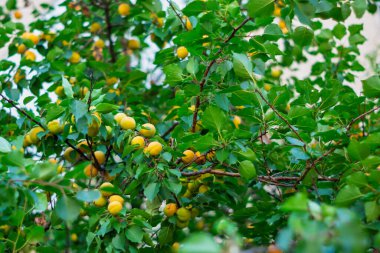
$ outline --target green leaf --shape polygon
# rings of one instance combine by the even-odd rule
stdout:
[[[351,185],[345,185],[338,193],[336,197],[335,202],[338,205],[348,205],[354,202],[354,201],[362,196],[362,194],[357,186]]]
[[[250,91],[240,90],[232,93],[231,96],[230,100],[231,104],[235,106],[248,105],[260,105],[259,101],[257,98],[257,97],[253,91]]]
[[[162,227],[158,235],[158,242],[162,245],[163,245],[172,241],[173,235],[174,230],[169,227]]]
[[[150,183],[144,190],[144,195],[146,196],[149,201],[151,201],[156,197],[160,187],[161,186],[157,183]]]
[[[380,77],[377,75],[375,75],[365,80],[362,80],[363,85],[363,89],[364,95],[368,97],[368,98],[372,98],[379,97],[380,95]]]
[[[55,207],[55,211],[57,215],[57,216],[64,220],[64,221],[71,222],[75,221],[78,216],[80,212],[81,207],[77,201],[65,195],[58,199],[57,203]]]
[[[70,107],[73,114],[74,114],[75,118],[76,122],[77,121],[85,115],[88,111],[88,105],[85,103],[81,101],[75,100],[74,99]]]
[[[214,239],[210,234],[203,232],[198,232],[200,233],[195,233],[190,235],[181,245],[178,252],[181,253],[195,253],[193,252],[202,253],[220,253],[222,252],[220,246],[216,243]]]
[[[236,75],[244,79],[251,79],[252,77],[252,68],[253,70],[252,64],[248,57],[245,54],[241,54],[233,53],[233,68]]]
[[[17,6],[15,5],[17,4],[16,0],[7,0],[6,4],[6,8],[9,10],[13,10],[16,9]]]
[[[343,24],[339,23],[334,27],[333,32],[334,36],[339,39],[342,39],[346,34],[346,28]]]
[[[247,7],[249,16],[253,18],[260,17],[272,16],[274,9],[274,0],[249,0]]]
[[[286,200],[284,204],[281,206],[281,210],[286,211],[292,212],[293,211],[302,211],[306,212],[308,209],[308,205],[309,201],[306,194],[304,193],[300,193],[300,192]]]
[[[7,153],[11,152],[11,145],[7,140],[2,137],[0,137],[0,153]]]
[[[364,14],[367,9],[367,0],[354,0],[354,3],[352,5],[353,8],[356,16],[357,18],[361,18]]]
[[[182,69],[176,64],[169,64],[171,65],[166,65],[163,69],[164,72],[166,76],[165,82],[169,84],[170,85],[174,85],[182,81],[183,80],[182,73]]]
[[[247,160],[243,160],[245,161],[240,162],[239,168],[239,172],[242,177],[249,180],[256,177],[256,169],[254,165],[251,161]]]
[[[299,26],[301,27],[298,27],[294,30],[293,37],[294,42],[301,47],[303,47],[311,44],[311,43],[313,39],[314,35],[313,31],[303,26]]]
[[[222,128],[224,128],[227,121],[226,115],[224,113],[220,108],[213,106],[209,106],[205,111],[202,117],[202,125],[206,128],[212,129],[216,129],[219,133]]]
[[[132,226],[127,229],[126,234],[127,239],[131,241],[132,242],[136,243],[140,243],[141,242],[143,238],[144,232],[140,227],[136,226]]]
[[[76,195],[76,198],[84,202],[91,202],[96,200],[100,198],[101,194],[100,194],[99,190],[81,190],[83,191],[79,191]]]
[[[364,206],[365,207],[365,211],[367,222],[370,222],[375,221],[379,218],[380,214],[380,207],[377,203],[376,201],[369,201],[371,202],[366,202]]]
[[[364,160],[370,153],[370,149],[368,145],[364,144],[361,143],[355,140],[351,140],[351,141],[347,149],[349,155],[352,159],[362,161],[360,160]]]
[[[47,110],[46,121],[48,122],[52,120],[56,119],[65,112],[65,108],[64,108],[61,106],[54,104],[47,106]]]
[[[192,75],[195,76],[197,73],[199,69],[199,65],[197,61],[194,57],[191,57],[188,62],[186,66],[187,71]]]
[[[120,107],[117,105],[106,103],[101,103],[97,105],[96,106],[96,110],[97,112],[106,114],[107,113],[112,112],[118,109]]]
[[[72,86],[67,79],[63,76],[62,77],[62,85],[64,89],[65,95],[69,98],[73,98],[73,93]]]

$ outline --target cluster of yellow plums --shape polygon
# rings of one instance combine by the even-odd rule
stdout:
[[[94,201],[94,205],[98,207],[103,207],[108,204],[107,209],[109,213],[113,215],[117,215],[122,210],[124,202],[124,198],[119,195],[114,195],[110,189],[114,188],[113,184],[109,183],[110,182],[106,182],[101,185],[100,184],[99,190],[101,194],[101,195],[98,199]]]
[[[187,227],[191,219],[191,218],[195,218],[199,214],[199,210],[196,208],[186,207],[182,207],[178,208],[177,204],[173,203],[170,203],[165,206],[163,211],[164,213],[167,217],[171,217],[175,215],[177,219],[176,220],[176,226],[179,228],[183,228]]]

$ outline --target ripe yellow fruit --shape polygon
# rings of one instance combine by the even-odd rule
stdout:
[[[281,75],[282,73],[281,69],[277,68],[273,68],[272,70],[271,68],[271,76],[276,79],[278,79]]]
[[[88,133],[87,133],[90,137],[94,137],[98,134],[100,127],[101,122],[101,118],[99,114],[97,113],[96,113],[91,114],[97,118],[95,119],[94,117],[88,128]]]
[[[39,127],[33,127],[35,128],[31,129],[30,133],[29,133],[32,144],[37,144],[39,142],[39,138],[38,138],[37,134],[41,132],[44,132],[44,129],[42,127],[38,126]]]
[[[106,84],[109,86],[111,86],[117,83],[119,80],[117,77],[108,77],[110,78],[106,78]]]
[[[178,48],[177,51],[177,56],[181,59],[183,59],[187,57],[188,55],[188,51],[186,47],[182,46]]]
[[[126,117],[122,118],[119,124],[122,129],[126,130],[131,129],[131,130],[135,129],[136,125],[136,123],[134,119],[134,118],[128,116],[124,116]]]
[[[94,46],[98,48],[104,48],[105,44],[105,43],[102,39],[98,39],[100,40],[95,41]]]
[[[148,138],[154,136],[156,132],[156,129],[154,125],[149,123],[146,123],[142,125],[142,127],[139,132],[145,137]]]
[[[26,60],[33,61],[37,60],[36,59],[36,57],[35,53],[29,50],[27,50],[24,55]]]
[[[264,84],[264,88],[266,91],[270,91],[272,87],[270,84]]]
[[[163,148],[161,143],[160,143],[156,141],[155,141],[153,142],[152,142],[146,147],[144,151],[145,153],[149,153],[152,156],[156,156],[160,154]]]
[[[121,196],[117,195],[112,195],[111,197],[110,195],[109,201],[108,199],[109,203],[110,203],[115,201],[120,203],[123,204],[124,202],[124,200]]]
[[[76,242],[78,239],[78,237],[76,233],[73,233],[73,235],[72,233],[70,237],[73,242]]]
[[[186,150],[182,153],[185,155],[181,157],[183,163],[187,164],[193,162],[195,157],[195,153],[191,150]]]
[[[186,191],[183,195],[184,198],[191,198],[192,196],[192,194],[190,190],[186,190]]]
[[[24,44],[20,44],[17,48],[17,52],[20,54],[26,53],[24,52],[28,49],[27,48]]]
[[[182,221],[177,219],[176,224],[177,227],[180,228],[184,228],[188,226],[189,224],[189,220],[186,221]]]
[[[23,16],[21,11],[17,10],[14,12],[14,17],[17,19],[21,19],[22,17]]]
[[[122,16],[128,16],[130,13],[130,6],[128,5],[129,4],[123,3],[119,5],[118,8],[118,13]]]
[[[134,39],[130,39],[128,42],[128,45],[127,45],[129,49],[134,50],[139,49],[140,47],[140,42],[138,40]]]
[[[122,209],[122,205],[121,203],[117,201],[112,201],[114,202],[109,203],[108,207],[108,211],[113,215],[115,215],[119,213]]]
[[[180,244],[177,242],[173,243],[173,245],[171,247],[171,248],[173,252],[173,253],[177,253],[180,247]]]
[[[94,201],[94,205],[98,207],[102,207],[106,205],[107,204],[107,200],[104,196],[100,196],[97,200]]]
[[[177,205],[174,203],[170,203],[166,205],[163,211],[164,211],[164,214],[168,217],[174,216],[177,211]]]
[[[138,136],[134,137],[131,141],[131,145],[136,145],[138,150],[139,149],[140,149],[144,147],[145,145],[145,140],[144,138],[140,136]]]
[[[100,23],[96,22],[92,24],[91,24],[90,28],[90,32],[92,33],[96,33],[100,31],[101,30],[101,26]]]
[[[79,53],[77,52],[72,52],[72,54],[70,58],[69,57],[69,62],[74,64],[80,62],[81,58]]]
[[[201,46],[206,47],[208,47],[212,44],[209,42],[205,42],[201,44],[203,45]],[[210,36],[206,35],[203,35],[202,38],[204,39],[206,39]]]
[[[183,207],[182,207],[178,209],[176,213],[177,214],[177,218],[181,221],[189,221],[191,217],[191,212],[187,209]]]
[[[86,141],[88,140],[84,140],[82,141],[77,144],[77,148],[83,152],[85,153],[90,151],[88,142]]]
[[[36,35],[32,33],[28,32],[24,32],[21,37],[23,39],[32,41],[35,45],[38,44],[39,40],[39,37]]]
[[[64,125],[60,123],[60,122],[57,118],[56,120],[50,121],[47,126],[48,130],[52,133],[54,134],[58,134],[62,132],[63,132],[64,128]]]
[[[25,147],[29,146],[33,144],[30,137],[30,134],[26,134],[23,141],[23,147]]]
[[[107,197],[112,195],[112,193],[109,188],[113,188],[114,187],[112,183],[106,182],[101,185],[100,185],[99,189],[102,195],[102,196]]]
[[[233,123],[235,126],[235,128],[239,128],[240,123],[241,125],[242,120],[239,116],[235,115],[233,119]]]
[[[208,187],[205,185],[201,185],[198,190],[198,191],[200,194],[204,193],[208,191]]]
[[[105,154],[101,151],[96,151],[95,150],[94,155],[96,159],[100,165],[104,164],[106,159]]]
[[[60,174],[64,172],[65,171],[65,167],[64,169],[63,165],[58,165],[57,169],[57,173]]]
[[[25,76],[20,70],[17,70],[17,71],[14,76],[14,80],[16,84],[17,83],[26,77]]]
[[[273,15],[277,17],[280,17],[281,15],[281,8],[276,5],[275,4]]]
[[[186,17],[186,22],[185,23],[186,29],[190,31],[191,30],[193,29],[192,23],[191,23],[190,19]]]
[[[155,23],[159,29],[160,28],[163,27],[164,23],[164,18],[157,18],[155,21]]]
[[[119,124],[120,124],[120,121],[124,118],[128,116],[124,113],[118,113],[114,116],[114,120]]]
[[[72,163],[76,161],[79,157],[79,155],[73,148],[69,147],[64,151],[64,155],[63,155],[65,159],[66,160]]]
[[[84,170],[84,174],[88,177],[93,177],[97,176],[98,172],[98,170],[91,164],[90,164],[86,166]]]
[[[54,89],[55,94],[59,97],[63,97],[65,95],[64,91],[64,87],[62,86],[57,86],[55,90]]]

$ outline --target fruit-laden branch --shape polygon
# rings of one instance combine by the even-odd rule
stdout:
[[[30,120],[39,126],[43,129],[46,130],[46,129],[41,123],[36,120],[31,116],[24,110],[17,106],[15,102],[12,100],[6,97],[0,93],[0,96],[14,107],[16,110],[24,115]],[[80,154],[80,156],[89,161],[90,159],[79,149],[73,145],[72,145],[66,138],[64,142],[70,147]]]
[[[92,159],[93,157],[95,167],[100,171],[103,171],[104,170],[99,163],[97,158],[96,157],[94,152],[92,139],[87,135],[86,136],[86,140],[88,144],[90,151]]]
[[[286,123],[291,130],[303,144],[303,148],[306,153],[306,143],[302,138],[297,131],[290,123],[287,119],[280,114],[277,110],[264,96],[259,89],[255,89],[255,92],[259,94],[259,95],[263,100],[274,112],[280,119]]]
[[[199,84],[200,89],[200,93],[197,97],[196,100],[195,109],[193,114],[193,118],[191,131],[194,132],[196,128],[197,122],[198,113],[200,105],[200,97],[207,79],[209,73],[212,66],[216,63],[217,57],[217,56],[221,54],[223,50],[223,47],[234,37],[238,30],[240,30],[247,22],[251,20],[251,18],[246,18],[240,25],[233,29],[232,33],[230,34],[226,40],[224,40],[224,46],[223,46],[218,50],[214,56],[214,58],[207,66],[201,81]]]
[[[213,168],[217,165],[215,164],[214,164],[209,167],[203,170],[191,172],[181,172],[181,175],[185,177],[192,177],[201,175],[206,174],[211,174],[219,176],[237,177],[241,177],[240,173],[228,172],[224,171],[216,170]],[[276,177],[270,176],[259,176],[258,175],[257,180],[264,183],[274,184],[275,185],[289,187],[294,187],[294,185],[292,184],[285,184],[282,182],[287,182],[298,181],[300,177],[280,176]],[[319,176],[318,179],[319,181],[323,181],[336,182],[340,180],[337,178],[332,178]]]
[[[375,111],[379,109],[380,109],[380,106],[377,106],[368,111],[351,120],[349,124],[347,125],[346,129],[347,133],[349,132],[353,124],[357,121],[361,119]]]
[[[167,1],[174,12],[175,14],[178,18],[182,24],[185,29],[188,30],[185,23],[182,18],[177,11],[174,6],[171,0],[167,0]]]
[[[114,48],[114,44],[112,40],[112,28],[110,12],[110,2],[108,1],[104,1],[104,8],[106,25],[107,31],[107,35],[109,43],[109,51],[111,58],[111,62],[114,63],[116,62],[116,56]]]

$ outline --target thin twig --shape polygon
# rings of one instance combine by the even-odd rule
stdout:
[[[192,126],[191,131],[194,132],[196,128],[197,122],[198,113],[200,105],[200,96],[202,92],[211,68],[216,62],[217,56],[221,54],[223,50],[223,47],[221,47],[214,56],[215,57],[208,65],[204,73],[201,81],[199,84],[200,90],[200,94],[197,96],[196,101],[195,107],[193,115]],[[246,18],[238,27],[234,28],[232,32],[224,42],[224,46],[225,45],[234,37],[238,30],[240,30],[247,22],[251,20],[251,18]]]
[[[179,123],[180,122],[174,122],[173,125],[160,137],[164,139],[167,135],[171,133]]]
[[[185,29],[188,30],[185,23],[182,18],[176,10],[171,0],[167,0],[167,1],[174,12],[175,14],[178,18],[182,24]]]
[[[380,109],[380,106],[377,106],[368,111],[358,116],[350,121],[346,128],[346,132],[349,132],[353,124],[357,121],[363,118],[369,114],[379,109]]]
[[[116,56],[114,48],[114,44],[112,40],[112,28],[110,12],[110,3],[107,1],[104,2],[105,22],[106,20],[107,35],[109,43],[109,51],[111,58],[111,62],[114,63],[116,62]]]

